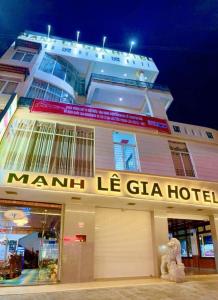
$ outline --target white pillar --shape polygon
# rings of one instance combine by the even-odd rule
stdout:
[[[154,259],[154,270],[155,276],[160,276],[160,272],[161,254],[161,246],[165,245],[167,244],[169,240],[168,235],[168,223],[167,214],[165,210],[154,210],[153,214],[152,215],[152,223],[153,239]]]
[[[209,221],[210,219],[210,224],[212,236],[214,248],[214,252],[216,267],[217,272],[218,270],[218,214],[213,214],[215,215],[211,215]]]

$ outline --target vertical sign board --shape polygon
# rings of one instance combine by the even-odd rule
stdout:
[[[17,108],[17,95],[12,95],[3,111],[0,114],[0,142],[7,128],[9,123]]]

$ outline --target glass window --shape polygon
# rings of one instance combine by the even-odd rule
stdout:
[[[30,53],[26,53],[23,59],[24,62],[31,62],[34,56],[34,54]]]
[[[62,64],[61,64],[58,62],[56,62],[53,74],[54,75],[60,78],[61,79],[65,79],[66,71],[66,66]]]
[[[49,84],[46,82],[36,79],[34,79],[27,93],[27,97],[34,98],[49,100],[53,100],[58,102],[67,103],[73,103],[73,97],[69,94],[61,89],[51,84]]]
[[[0,285],[23,285],[34,284],[53,283],[58,281],[59,253],[60,232],[61,224],[61,205],[56,204],[34,203],[27,201],[20,201],[0,200],[1,211],[0,212],[0,222],[1,226],[0,237]]]
[[[20,60],[18,61],[22,60],[23,56],[24,58],[25,53],[20,51],[16,51],[12,58],[12,59],[16,60]]]
[[[1,80],[0,81],[0,91],[1,91],[6,82],[7,81]]]
[[[66,125],[55,123],[51,123],[28,120],[14,120],[9,129],[7,130],[13,130],[13,135],[7,134],[4,137],[2,141],[0,151],[1,162],[3,168],[12,170],[49,173],[91,177],[94,173],[94,133],[93,129],[89,128]]]
[[[201,257],[214,257],[214,248],[213,244],[212,235],[209,233],[202,233],[204,234],[199,234],[199,238],[200,246]]]
[[[184,176],[195,177],[195,175],[191,159],[187,148],[185,143],[184,143],[169,141],[169,145],[171,152],[172,157],[176,173],[176,175],[180,176]]]
[[[136,151],[136,145],[135,136],[132,134],[120,132],[113,132],[114,153],[115,161],[115,169],[118,170],[138,170],[138,161]]]
[[[45,54],[45,56],[44,56],[39,68],[41,70],[47,73],[52,73],[54,68],[55,62],[55,61],[52,56]]]
[[[174,132],[179,132],[177,133],[181,132],[180,127],[175,125],[173,125]]]
[[[27,52],[23,51],[16,51],[12,58],[12,59],[26,62],[31,62],[34,56],[34,53]]]
[[[50,73],[65,81],[74,88],[75,91],[80,95],[84,95],[85,93],[85,85],[83,85],[79,84],[84,80],[83,76],[82,78],[79,73],[73,65],[61,58],[57,56],[52,56],[48,54],[45,54],[39,68],[40,70],[45,72]]]
[[[2,93],[7,94],[13,94],[15,91],[18,85],[18,83],[16,82],[8,82],[4,88],[2,92]]]
[[[213,139],[214,138],[212,132],[207,132],[206,130],[206,134],[209,139]]]

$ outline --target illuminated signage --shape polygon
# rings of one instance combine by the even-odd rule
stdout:
[[[149,128],[158,130],[160,132],[166,133],[170,133],[170,129],[166,120],[153,117],[143,116],[144,115],[133,114],[116,111],[109,110],[90,106],[78,105],[68,104],[62,103],[58,103],[51,101],[47,101],[35,99],[32,104],[31,112],[42,112],[59,114],[72,116],[91,119],[95,120],[99,120],[111,123],[134,126],[144,128]]]
[[[55,176],[48,174],[41,174],[25,172],[24,173],[18,172],[5,172],[3,176],[3,184],[27,188],[73,192],[113,196],[118,197],[126,197],[137,198],[140,200],[171,202],[199,205],[203,205],[216,206],[218,209],[218,184],[204,181],[198,181],[183,179],[178,179],[170,177],[154,176],[142,174],[116,173],[102,171],[97,173],[95,177],[73,177],[61,175]]]
[[[12,98],[11,102],[9,101],[7,105],[10,105],[8,107],[6,106],[4,110],[3,111],[4,114],[1,120],[0,121],[0,140],[1,140],[9,123],[17,108],[17,96],[14,96],[14,98]]]

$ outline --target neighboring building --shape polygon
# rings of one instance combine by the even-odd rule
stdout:
[[[32,32],[22,33],[0,59],[0,166],[1,170],[0,183],[0,284],[32,284],[46,282],[76,282],[108,278],[150,276],[159,276],[160,255],[170,236],[176,237],[181,241],[183,261],[194,273],[201,269],[217,272],[218,264],[218,247],[216,243],[218,237],[218,132],[213,129],[169,121],[166,112],[173,100],[168,88],[155,83],[159,71],[151,58],[84,44]]]

